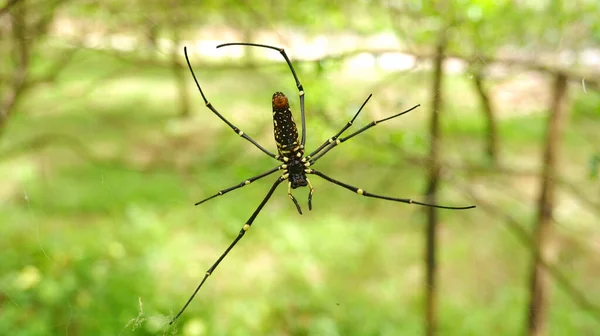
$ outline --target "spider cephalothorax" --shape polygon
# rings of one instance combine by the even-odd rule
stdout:
[[[284,177],[287,177],[289,179],[292,189],[295,189],[299,187],[303,187],[308,185],[308,180],[306,176],[305,167],[305,162],[299,159],[292,159],[288,161],[286,170],[284,170]],[[287,172],[290,176],[285,176]]]
[[[206,98],[196,78],[188,58],[186,49],[184,48],[186,60],[197,86],[207,107],[233,130],[237,134],[250,142],[260,150],[272,158],[278,160],[281,164],[267,171],[228,188],[219,191],[215,194],[195,204],[198,205],[216,197],[245,186],[257,180],[279,171],[283,173],[278,177],[256,209],[241,229],[237,236],[225,251],[207,271],[201,282],[183,307],[170,323],[174,322],[183,312],[193,299],[200,288],[231,250],[249,229],[278,186],[284,181],[288,180],[288,195],[295,205],[298,212],[302,214],[300,206],[292,194],[292,189],[309,186],[308,205],[310,211],[312,207],[312,197],[314,189],[307,175],[316,175],[329,182],[363,196],[410,204],[449,209],[468,209],[476,206],[453,207],[422,203],[405,198],[398,198],[370,193],[364,190],[337,180],[323,173],[312,168],[313,164],[331,150],[340,144],[378,124],[412,111],[417,105],[405,111],[383,119],[373,121],[348,136],[340,137],[352,124],[363,108],[371,97],[367,98],[352,119],[335,135],[328,139],[310,154],[305,157],[306,126],[303,88],[284,49],[261,44],[245,43],[228,43],[217,46],[217,48],[234,45],[254,46],[276,50],[283,56],[294,78],[299,93],[302,133],[299,140],[298,131],[291,112],[288,99],[282,92],[276,92],[272,98],[274,133],[278,154],[273,154],[255,141],[221,115]]]

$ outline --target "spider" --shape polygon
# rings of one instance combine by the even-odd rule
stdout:
[[[199,91],[207,107],[237,134],[248,141],[271,158],[281,162],[278,166],[233,186],[220,190],[215,194],[194,204],[199,205],[209,200],[245,186],[281,170],[281,174],[275,181],[257,208],[243,226],[238,235],[212,266],[207,271],[199,285],[177,315],[171,320],[170,325],[183,313],[207,279],[216,269],[226,256],[247,232],[278,186],[284,181],[288,181],[288,196],[294,204],[299,214],[302,214],[301,207],[292,193],[292,189],[309,186],[308,207],[312,211],[312,200],[314,189],[307,175],[315,175],[329,182],[363,196],[430,207],[457,210],[475,208],[475,206],[455,207],[423,203],[410,199],[374,194],[362,189],[337,180],[317,170],[312,168],[313,164],[334,148],[344,142],[383,122],[393,119],[409,112],[421,105],[416,105],[409,109],[392,116],[379,120],[375,120],[346,137],[340,137],[352,124],[372,96],[368,96],[354,116],[339,132],[327,140],[308,155],[305,155],[306,127],[304,99],[305,93],[293,66],[284,49],[264,44],[246,43],[237,42],[218,45],[217,48],[228,46],[248,46],[266,48],[278,51],[284,58],[294,78],[299,94],[301,116],[302,132],[300,142],[298,138],[298,131],[289,106],[288,98],[281,92],[275,92],[272,97],[274,136],[278,153],[274,154],[267,150],[220,114],[207,99],[199,84],[193,70],[185,46],[184,52],[187,63]]]

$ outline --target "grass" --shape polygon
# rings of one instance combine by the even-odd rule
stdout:
[[[194,117],[188,121],[176,120],[174,84],[165,69],[137,67],[86,50],[51,89],[39,90],[23,103],[0,144],[3,149],[51,133],[46,146],[24,149],[20,156],[4,157],[0,170],[9,177],[0,190],[4,199],[0,206],[1,238],[9,246],[0,263],[1,304],[0,329],[19,335],[76,334],[110,335],[175,333],[165,325],[187,299],[206,270],[231,241],[271,184],[270,178],[193,208],[195,201],[276,165],[243,141],[204,108],[199,95],[193,93]],[[186,335],[255,335],[309,334],[313,335],[422,334],[424,216],[421,208],[359,197],[317,179],[313,212],[306,211],[306,190],[295,191],[306,213],[299,217],[282,189],[278,190],[249,233],[220,266],[178,322],[177,332]],[[517,334],[523,330],[527,299],[529,253],[502,221],[476,209],[468,212],[440,212],[440,332],[445,335]],[[426,124],[428,111],[426,103],[419,111],[382,125],[337,149],[318,163],[321,170],[375,192],[422,199],[427,169],[403,161],[405,154],[427,154]],[[237,125],[273,150],[268,101],[271,94],[282,86],[291,98],[294,86],[284,67],[267,71],[196,71],[212,102]],[[309,111],[309,148],[314,147],[340,127],[362,101],[377,79],[338,78],[332,82],[305,81]],[[534,219],[533,203],[518,177],[471,177],[458,172],[444,181],[439,203],[462,204],[473,202],[456,187],[473,184],[529,228]],[[485,125],[470,98],[455,105],[450,98],[443,125],[446,157],[481,160]],[[502,120],[500,125],[505,159],[518,166],[537,163],[544,133],[544,115],[534,113]],[[426,101],[427,74],[407,73],[377,93],[357,124],[394,113],[402,107]],[[550,335],[593,333],[599,325],[558,288],[552,291],[549,326]],[[577,265],[558,263],[593,302],[600,302],[600,292],[591,286],[598,275],[592,266],[599,261],[586,241],[567,242],[572,233],[560,231],[564,244],[578,244]],[[578,161],[590,152],[597,135],[566,132],[564,172],[577,171]],[[577,129],[599,121],[587,113],[575,114],[572,126]],[[448,87],[466,88],[465,77],[448,77]],[[333,121],[334,126],[310,111],[321,111]],[[116,70],[119,75],[103,82],[97,79]],[[406,94],[401,100],[390,100],[398,91]],[[589,236],[599,236],[597,228],[590,228]],[[53,143],[58,135],[70,140]],[[563,225],[579,221],[576,215]],[[89,94],[81,87],[94,87]],[[310,69],[300,75],[310,78]]]

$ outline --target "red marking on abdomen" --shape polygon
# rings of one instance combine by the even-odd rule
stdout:
[[[289,104],[288,99],[282,92],[275,92],[273,96],[272,101],[272,105],[274,110],[280,110],[289,108]]]

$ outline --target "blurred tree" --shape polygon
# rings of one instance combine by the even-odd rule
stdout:
[[[487,64],[484,60],[487,56],[496,55],[499,48],[506,45],[506,41],[510,39],[511,34],[510,30],[512,26],[508,21],[515,20],[521,20],[521,16],[515,12],[515,8],[510,1],[498,1],[494,2],[482,0],[478,1],[471,1],[458,4],[462,9],[456,12],[460,15],[457,19],[461,24],[456,27],[456,36],[460,36],[460,40],[456,38],[451,47],[453,53],[469,55],[470,61],[469,71],[472,76],[472,84],[479,98],[481,106],[487,124],[485,150],[487,157],[492,164],[497,165],[499,160],[499,138],[498,123],[496,113],[491,96],[485,84],[485,77]]]
[[[538,336],[546,334],[547,316],[548,279],[540,258],[547,260],[551,226],[555,204],[555,182],[558,175],[557,167],[559,163],[559,148],[567,119],[568,108],[567,93],[567,77],[560,72],[555,79],[546,134],[546,141],[543,159],[543,168],[538,208],[538,219],[534,231],[533,262],[531,272],[530,293],[531,297],[527,313],[529,324],[529,335]]]
[[[394,2],[389,3],[395,29],[399,37],[408,45],[410,49],[419,51],[433,44],[433,69],[430,96],[431,94],[431,107],[429,127],[429,137],[428,176],[425,194],[427,198],[427,203],[436,204],[440,180],[440,154],[441,146],[440,117],[444,108],[442,99],[443,95],[444,62],[445,54],[451,42],[453,30],[458,18],[456,14],[457,9],[452,1],[435,1],[423,3],[419,1],[399,2]],[[425,264],[426,271],[425,288],[425,328],[427,336],[435,335],[437,330],[437,282],[438,272],[437,251],[438,211],[435,207],[425,208],[427,214]]]
[[[26,8],[24,5],[14,11],[9,17],[10,32],[3,31],[1,35],[11,35],[6,41],[11,41],[4,44],[3,49],[11,51],[11,61],[13,67],[12,80],[6,80],[10,75],[9,71],[3,71],[2,82],[0,82],[1,92],[7,92],[3,95],[0,113],[0,133],[3,130],[9,118],[14,111],[14,107],[24,90],[25,86],[25,82],[29,68],[30,48],[26,35],[26,25],[25,21],[26,13]]]
[[[431,96],[432,101],[429,131],[430,143],[428,184],[426,188],[427,203],[432,204],[436,204],[440,177],[440,149],[441,145],[440,122],[440,116],[443,109],[442,94],[443,67],[444,55],[447,41],[446,30],[444,29],[439,32],[440,36],[436,46],[433,63],[432,85]],[[437,252],[438,210],[433,207],[426,208],[427,218],[426,241],[426,255],[425,259],[426,269],[426,303],[425,307],[426,319],[426,334],[430,336],[436,334],[437,324],[437,276],[438,272],[437,261]]]
[[[179,1],[171,0],[171,10],[167,11],[170,17],[170,21],[167,26],[170,33],[172,47],[170,51],[171,65],[179,95],[179,117],[190,117],[190,100],[188,86],[189,81],[186,75],[185,68],[181,66],[179,59],[181,58],[182,50],[180,47],[182,41],[181,34],[185,27],[189,25],[191,22],[185,11],[187,9],[183,7]]]
[[[495,109],[491,100],[490,94],[484,83],[485,78],[484,71],[479,64],[471,64],[471,70],[473,78],[473,83],[480,100],[481,108],[486,116],[487,126],[486,132],[487,136],[486,140],[486,153],[488,158],[493,165],[497,165],[499,160],[498,155],[499,150],[498,129],[498,123]]]
[[[18,2],[9,2],[4,8],[10,15],[0,16],[0,135],[2,134],[11,116],[15,113],[19,101],[24,97],[26,92],[32,89],[36,84],[52,82],[69,62],[76,50],[68,50],[64,52],[44,52],[43,45],[46,41],[47,33],[56,13],[67,1],[63,0],[40,1],[32,0],[22,0]],[[32,63],[39,59],[42,54],[46,65],[43,72],[32,72]]]

